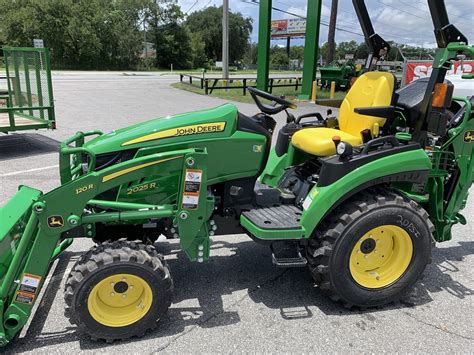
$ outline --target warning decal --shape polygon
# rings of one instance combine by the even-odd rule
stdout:
[[[197,209],[199,202],[199,195],[201,187],[202,177],[202,170],[190,169],[186,169],[185,176],[184,189],[182,203],[182,208],[187,209]]]
[[[38,290],[41,279],[41,277],[36,275],[28,274],[24,273],[19,289],[19,291],[28,292],[35,294]]]
[[[15,302],[19,303],[32,304],[34,299],[35,295],[30,293],[18,291],[15,300]]]
[[[35,298],[40,286],[41,278],[39,275],[28,274],[24,273],[15,298],[15,302],[27,304],[32,304]]]

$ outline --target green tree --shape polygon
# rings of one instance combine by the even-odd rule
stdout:
[[[193,68],[209,68],[209,60],[206,54],[205,50],[205,46],[204,42],[200,33],[190,33],[191,38],[192,58]]]
[[[355,54],[357,50],[358,46],[358,43],[353,40],[349,42],[341,42],[337,45],[335,59],[344,59],[346,54]]]
[[[186,24],[192,33],[200,33],[205,45],[205,52],[207,57],[214,61],[222,60],[222,7],[209,7],[203,10],[195,12],[188,16]],[[229,15],[229,52],[230,62],[234,63],[242,60],[249,45],[249,41],[252,30],[252,19],[243,17],[240,13],[231,13]]]
[[[147,12],[149,30],[156,50],[156,63],[158,67],[164,67],[168,68],[172,63],[174,68],[189,68],[193,66],[193,50],[191,46],[191,36],[190,32],[186,27],[182,25],[184,15],[178,5],[172,4],[165,6],[160,5],[154,1],[149,4]]]
[[[242,59],[243,64],[248,66],[249,65],[253,65],[257,63],[258,46],[256,43],[253,43],[249,44]]]
[[[365,42],[361,42],[358,46],[355,53],[355,59],[367,59],[368,55],[368,48],[366,43]]]
[[[92,0],[28,0],[18,1],[0,0],[1,15],[0,30],[3,34],[5,43],[12,46],[31,46],[33,38],[44,38],[45,45],[51,49],[53,64],[57,67],[68,67],[94,69],[131,67],[137,63],[139,53],[142,47],[139,24],[140,14],[146,0],[118,0],[114,1]]]
[[[287,66],[289,63],[289,59],[286,50],[286,48],[280,47],[275,45],[270,48],[270,65],[278,67],[283,66]]]
[[[290,48],[290,59],[295,60],[303,61],[304,59],[304,46],[293,46],[291,47]]]

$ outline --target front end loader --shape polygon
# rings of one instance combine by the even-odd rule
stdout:
[[[107,133],[96,131],[76,134],[60,146],[60,187],[46,193],[24,186],[0,211],[0,345],[5,345],[14,339],[28,320],[53,261],[77,238],[92,238],[96,245],[80,257],[69,274],[65,289],[67,316],[80,332],[109,342],[141,335],[157,326],[172,302],[173,284],[170,268],[154,246],[159,236],[177,240],[189,260],[200,263],[209,260],[211,236],[245,233],[257,242],[266,244],[272,249],[272,262],[278,267],[306,267],[324,294],[348,307],[374,307],[396,301],[415,284],[430,261],[433,243],[450,240],[452,225],[468,221],[459,212],[464,208],[474,177],[474,119],[472,111],[473,98],[452,97],[454,86],[444,78],[446,73],[461,53],[474,54],[466,39],[449,21],[443,1],[428,0],[439,48],[430,78],[419,80],[397,91],[393,74],[367,71],[355,81],[345,99],[340,101],[338,120],[316,113],[295,117],[290,111],[296,104],[256,89],[249,89],[260,112],[251,118],[239,113],[234,105],[228,104],[212,109],[157,119]],[[374,33],[363,0],[353,0],[371,51],[366,69],[387,50],[385,41]],[[283,112],[287,113],[287,122],[279,132],[275,145],[271,142],[276,123],[272,116]]]

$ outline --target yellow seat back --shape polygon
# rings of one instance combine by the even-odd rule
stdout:
[[[362,115],[354,112],[355,108],[383,106],[391,106],[395,88],[395,78],[393,74],[385,72],[366,72],[357,79],[344,99],[339,111],[339,129],[356,137],[359,137],[362,131],[369,128],[373,133],[377,131],[377,126],[382,127],[385,123],[386,119],[377,117]]]

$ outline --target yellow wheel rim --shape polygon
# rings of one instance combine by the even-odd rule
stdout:
[[[360,285],[367,288],[375,289],[387,286],[398,280],[406,271],[411,261],[413,254],[413,243],[408,233],[403,229],[394,225],[384,225],[375,228],[366,233],[363,237],[358,240],[351,253],[349,262],[350,272],[354,280]]]
[[[110,327],[122,327],[130,325],[138,321],[144,317],[150,309],[153,301],[153,296],[151,288],[147,282],[140,277],[130,274],[118,274],[107,277],[96,284],[90,293],[88,299],[88,309],[90,314],[94,320],[103,325]]]

